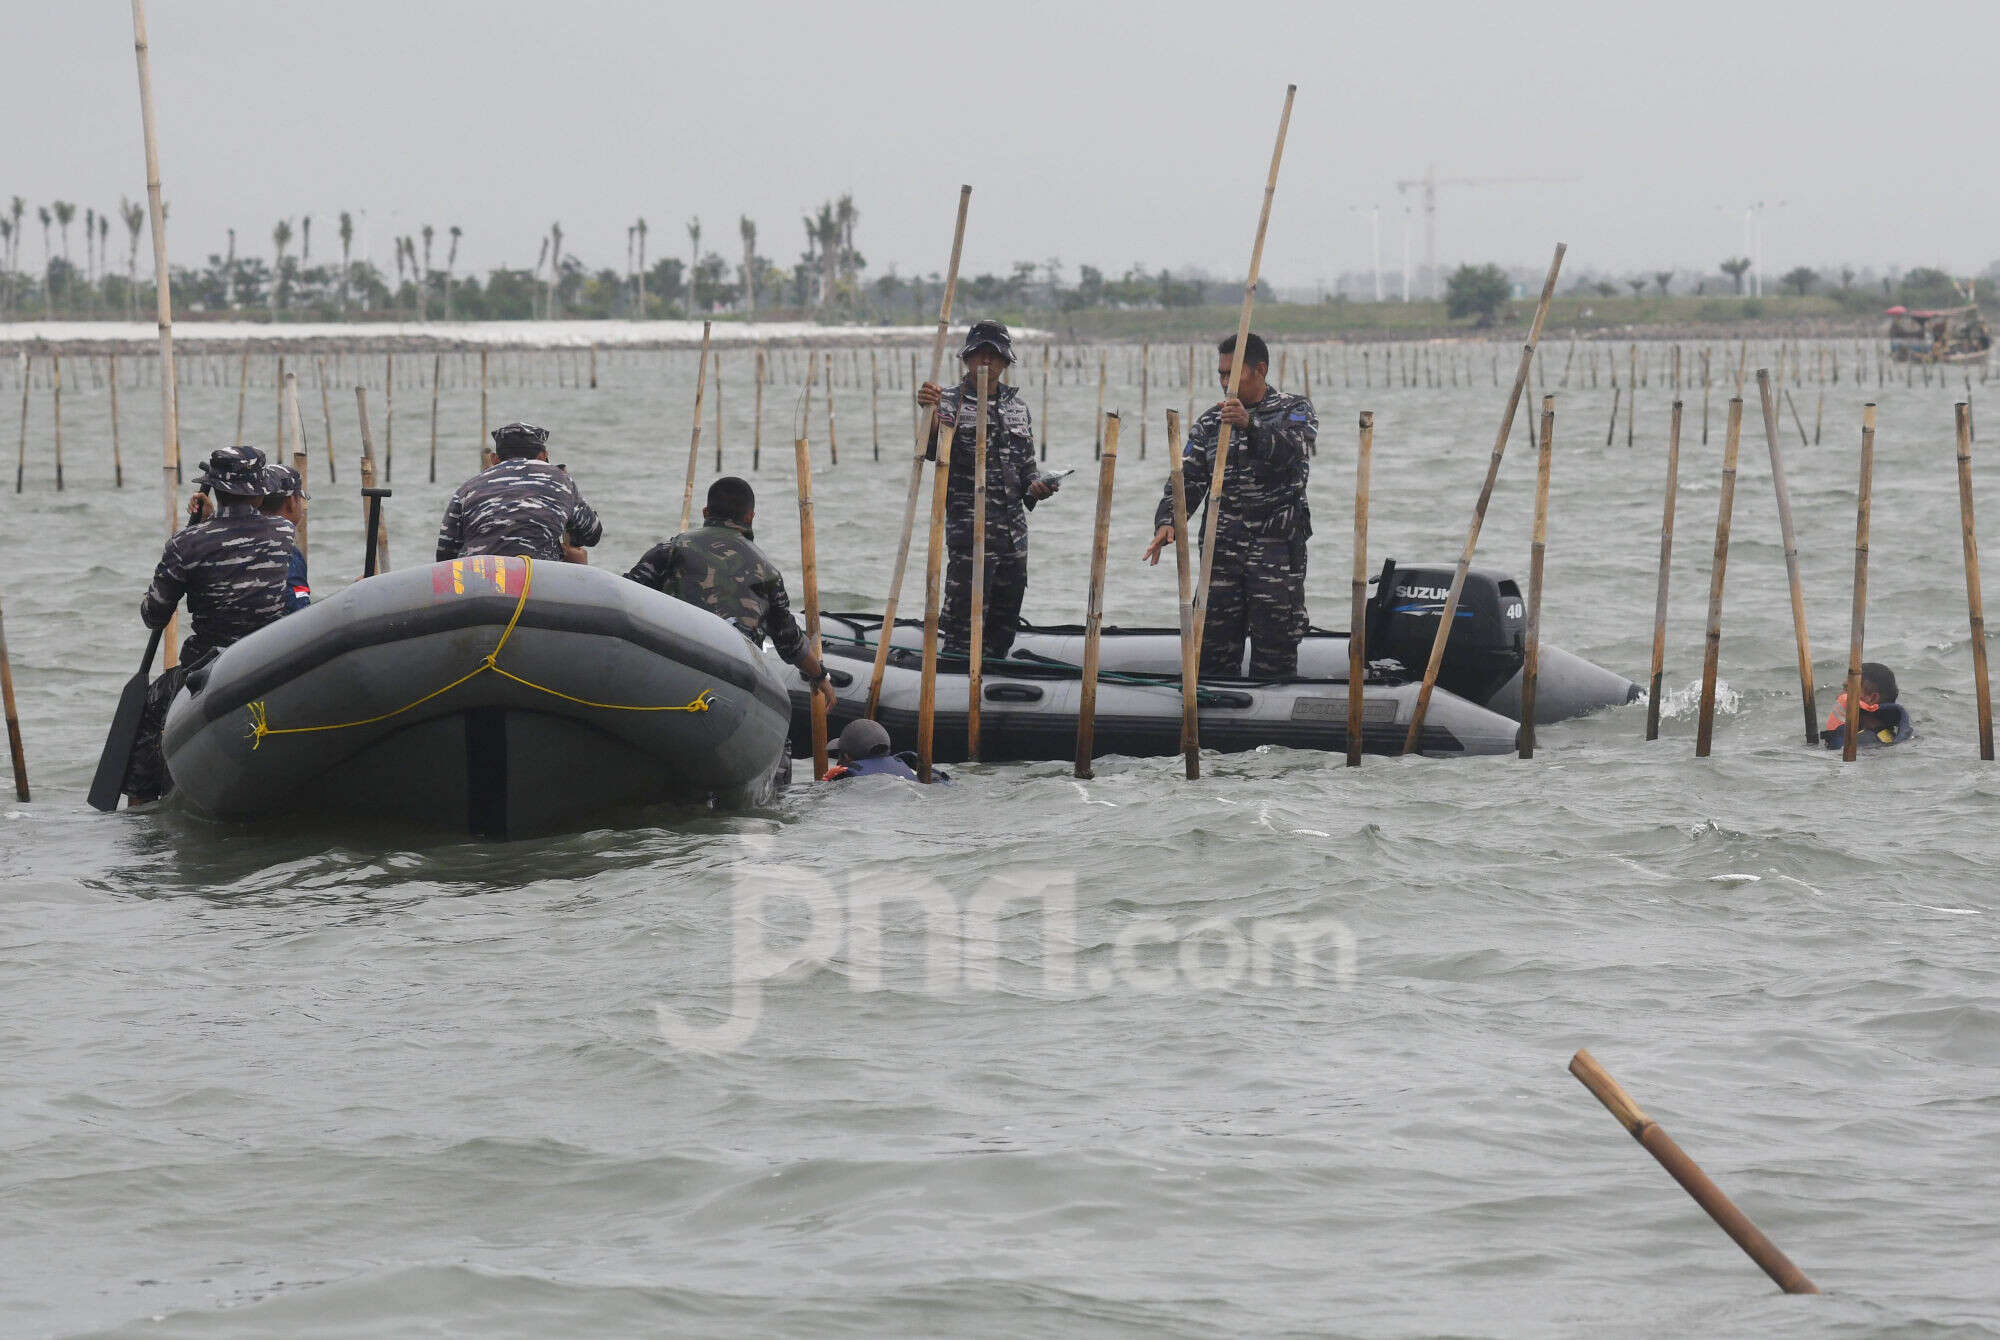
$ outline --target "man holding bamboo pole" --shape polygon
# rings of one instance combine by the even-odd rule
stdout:
[[[1209,601],[1200,635],[1202,675],[1233,676],[1242,673],[1243,641],[1251,643],[1249,675],[1255,678],[1285,678],[1296,672],[1297,648],[1309,625],[1304,594],[1311,523],[1306,491],[1317,430],[1317,416],[1309,399],[1271,389],[1267,380],[1269,356],[1264,339],[1252,332],[1245,342],[1245,361],[1236,396],[1214,405],[1196,420],[1182,454],[1182,486],[1189,515],[1206,504],[1218,507]],[[1171,480],[1156,510],[1154,538],[1142,557],[1156,566],[1165,547],[1176,540]],[[1229,424],[1235,442],[1227,460],[1220,498],[1208,497],[1221,426]],[[1218,379],[1227,388],[1237,352],[1233,335],[1219,344]]]
[[[1015,361],[1008,329],[998,321],[984,320],[972,324],[960,355],[965,376],[949,390],[927,381],[917,391],[918,404],[934,409],[933,428],[925,449],[925,459],[937,459],[940,434],[952,432],[946,512],[947,566],[939,627],[945,653],[964,657],[970,652],[976,442],[979,434],[978,383],[982,370],[989,386],[985,432],[986,489],[982,653],[985,658],[1005,659],[1014,639],[1027,583],[1027,511],[1058,490],[1060,479],[1038,472],[1030,412],[1018,388],[1001,382],[1001,373]]]

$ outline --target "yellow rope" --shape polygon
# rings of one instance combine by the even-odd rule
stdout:
[[[341,730],[379,723],[414,709],[489,671],[542,693],[587,707],[605,710],[643,712],[705,712],[712,709],[713,691],[704,688],[691,702],[679,705],[636,705],[601,703],[566,694],[499,668],[496,660],[518,623],[529,597],[533,576],[533,559],[524,555],[525,577],[515,608],[496,645],[477,667],[447,684],[396,709],[356,721],[299,727],[270,727],[265,700],[248,703],[251,748],[255,751],[266,737]],[[499,581],[504,582],[504,566]]]

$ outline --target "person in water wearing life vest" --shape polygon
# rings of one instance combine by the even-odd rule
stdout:
[[[969,656],[976,444],[978,411],[977,378],[982,369],[988,376],[982,656],[987,659],[1005,659],[1013,644],[1027,585],[1028,511],[1058,490],[1061,477],[1038,471],[1029,405],[1016,387],[1002,384],[1002,373],[1016,361],[1008,328],[996,320],[980,320],[971,324],[960,356],[965,375],[949,389],[927,381],[917,391],[918,404],[936,409],[925,458],[936,460],[941,434],[951,433],[945,535],[948,554],[939,623],[941,643],[947,655]]]
[[[1305,597],[1307,542],[1312,533],[1306,490],[1317,429],[1317,416],[1309,399],[1270,388],[1267,381],[1269,355],[1265,340],[1253,333],[1248,336],[1237,396],[1210,407],[1192,425],[1185,443],[1181,467],[1189,525],[1202,534],[1197,514],[1204,504],[1219,509],[1199,672],[1229,678],[1239,674],[1245,638],[1250,642],[1249,675],[1254,678],[1288,678],[1296,672],[1298,647],[1309,626]],[[1154,538],[1141,557],[1154,566],[1175,538],[1170,480],[1156,509]],[[1219,499],[1209,495],[1222,423],[1231,425],[1231,444]],[[1233,334],[1219,343],[1217,376],[1226,389],[1237,354]]]
[[[894,753],[891,738],[883,725],[862,717],[851,722],[844,728],[835,746],[836,764],[830,767],[823,780],[831,781],[863,776],[888,776],[911,781],[920,781],[919,775],[912,764],[913,752]],[[948,783],[951,779],[941,770],[934,768],[932,774],[934,783]]]
[[[159,799],[171,786],[161,746],[161,733],[169,705],[189,674],[231,644],[289,613],[290,563],[296,552],[294,527],[284,517],[265,514],[260,505],[271,489],[265,457],[256,447],[233,446],[216,449],[203,465],[198,483],[214,500],[199,496],[189,505],[189,524],[168,540],[139,610],[147,628],[163,629],[184,597],[188,607],[190,631],[180,648],[180,663],[150,684],[122,789],[135,805]]]
[[[780,656],[797,670],[830,710],[837,702],[827,670],[813,653],[791,609],[781,574],[753,540],[755,497],[751,484],[738,477],[721,477],[710,486],[703,512],[703,525],[651,547],[625,577],[707,610],[731,623],[757,646],[767,633]]]
[[[1915,737],[1914,724],[1907,710],[1897,701],[1898,691],[1895,675],[1886,665],[1870,662],[1862,665],[1857,744],[1861,748],[1899,744]],[[1843,690],[1820,735],[1828,749],[1844,749],[1846,721],[1852,709]]]
[[[462,484],[450,498],[434,552],[437,561],[483,555],[522,556],[549,561],[587,561],[582,551],[602,539],[602,524],[565,471],[547,460],[548,430],[518,421],[492,431],[497,461]]]

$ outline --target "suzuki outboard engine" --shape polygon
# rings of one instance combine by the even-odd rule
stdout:
[[[1440,687],[1482,705],[1519,673],[1525,661],[1526,633],[1525,603],[1516,581],[1488,569],[1468,571],[1438,677]],[[1371,661],[1392,657],[1402,663],[1413,678],[1420,678],[1428,662],[1455,570],[1452,566],[1398,567],[1394,560],[1387,560],[1367,605],[1367,655]]]

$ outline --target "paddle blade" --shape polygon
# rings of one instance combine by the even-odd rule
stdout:
[[[122,785],[132,753],[149,686],[150,669],[163,633],[157,629],[151,634],[141,665],[123,688],[88,795],[88,803],[102,813],[117,810],[122,791]]]

